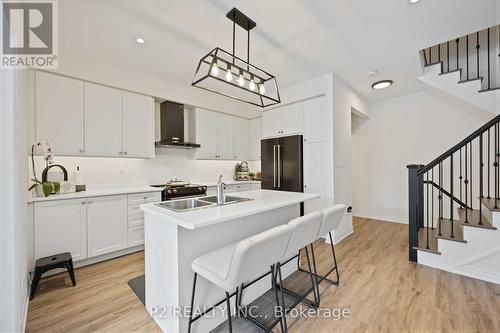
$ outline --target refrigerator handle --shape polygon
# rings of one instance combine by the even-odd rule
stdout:
[[[281,188],[281,172],[282,174],[281,165],[281,145],[276,146],[278,147],[278,188]]]
[[[273,185],[275,189],[277,187],[276,180],[276,145],[273,145]]]

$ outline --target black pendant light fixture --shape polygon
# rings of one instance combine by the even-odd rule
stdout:
[[[233,32],[232,36],[233,48],[231,53],[217,47],[200,59],[191,85],[200,88],[247,103],[261,107],[266,107],[280,103],[280,97],[276,77],[250,63],[250,32],[257,24],[236,8],[234,8],[226,15],[233,23]],[[236,24],[247,31],[247,61],[243,60],[235,55],[235,40]]]

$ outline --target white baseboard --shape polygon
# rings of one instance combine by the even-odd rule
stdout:
[[[367,214],[359,214],[357,213],[352,216],[355,217],[364,218],[378,221],[385,222],[395,223],[402,224],[408,224],[408,222],[406,221],[396,219],[388,217],[381,217],[367,216]]]
[[[24,301],[24,312],[23,319],[22,323],[21,332],[26,332],[27,321],[29,304],[29,294],[28,294]]]
[[[335,236],[334,243],[337,244],[339,243],[352,234],[353,234],[353,229],[351,228],[340,234],[335,233]]]
[[[485,281],[497,284],[500,284],[500,273],[496,272],[487,271],[482,269],[471,267],[466,266],[463,266],[452,269],[450,269],[449,272]]]

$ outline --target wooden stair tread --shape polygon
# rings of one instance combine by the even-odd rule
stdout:
[[[453,220],[453,239],[451,236],[451,228],[452,224],[450,219],[446,219],[442,218],[441,221],[441,235],[442,236],[438,235],[439,231],[439,228],[435,228],[436,237],[439,238],[454,241],[466,243],[466,242],[463,238],[463,234],[461,224],[458,220]]]
[[[488,92],[490,91],[494,91],[500,89],[500,86],[498,87],[487,88],[479,90],[480,93]]]
[[[500,212],[500,199],[497,199],[498,207],[499,208],[495,208],[495,200],[494,198],[490,198],[482,197],[484,198],[480,198],[480,200],[489,210],[493,211]]]
[[[419,230],[418,235],[418,247],[415,247],[415,249],[432,253],[439,254],[441,253],[438,250],[438,243],[437,238],[435,234],[435,229],[429,228],[428,236],[429,238],[429,248],[427,248],[427,228],[424,227]]]
[[[491,223],[483,213],[482,215],[482,220],[481,218],[482,226],[479,222],[480,211],[478,210],[467,210],[467,217],[468,223],[465,223],[465,209],[463,208],[458,208],[458,212],[459,220],[462,226],[476,227],[481,228],[496,230],[497,228],[493,226],[492,225]]]
[[[457,83],[461,84],[469,82],[478,81],[478,80],[481,81],[485,78],[481,77],[475,77],[477,78],[465,79],[460,81]]]

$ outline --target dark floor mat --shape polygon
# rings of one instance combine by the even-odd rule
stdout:
[[[135,278],[128,281],[129,286],[143,304],[144,306],[145,304],[145,275],[141,275],[141,276]]]

